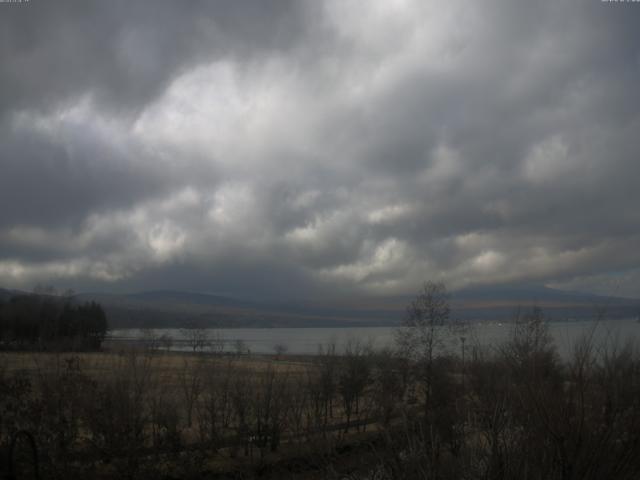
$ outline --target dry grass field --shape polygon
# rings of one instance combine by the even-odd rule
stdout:
[[[89,376],[98,378],[107,373],[118,369],[129,363],[132,357],[136,357],[136,362],[145,364],[155,374],[161,375],[164,380],[174,382],[186,363],[190,364],[199,363],[205,368],[215,369],[225,367],[231,363],[241,369],[254,372],[261,372],[271,369],[288,372],[292,374],[302,374],[313,362],[313,357],[306,358],[299,356],[294,358],[285,357],[279,359],[272,355],[232,356],[207,355],[178,352],[154,352],[150,354],[143,350],[123,349],[103,352],[58,352],[54,353],[42,352],[0,352],[0,366],[6,373],[23,372],[30,375],[47,372],[53,372],[76,365]]]

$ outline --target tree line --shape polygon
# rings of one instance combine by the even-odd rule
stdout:
[[[17,350],[26,349],[46,350],[51,349],[86,350],[98,350],[107,333],[108,327],[107,317],[102,307],[96,302],[75,303],[71,296],[64,296],[29,294],[12,295],[8,300],[0,300],[0,348]]]

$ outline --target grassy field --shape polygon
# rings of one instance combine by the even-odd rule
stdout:
[[[29,352],[0,352],[0,365],[6,373],[23,372],[30,375],[45,372],[54,372],[76,364],[88,375],[97,377],[120,367],[134,355],[138,362],[148,362],[148,367],[156,374],[161,374],[165,379],[170,380],[184,367],[185,362],[190,364],[200,363],[207,368],[220,368],[232,363],[242,369],[258,372],[270,369],[285,370],[292,373],[302,373],[313,363],[313,356],[285,356],[278,358],[273,355],[223,355],[208,355],[178,352],[156,352],[150,354],[142,350],[138,351],[128,349],[119,351],[65,353]]]

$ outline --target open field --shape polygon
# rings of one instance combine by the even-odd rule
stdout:
[[[285,370],[291,373],[300,373],[313,363],[313,356],[287,356],[280,359],[273,355],[249,356],[235,356],[229,355],[221,356],[196,354],[180,352],[155,352],[151,354],[145,354],[143,350],[137,351],[128,349],[123,351],[87,352],[61,352],[57,353],[39,352],[0,352],[0,362],[6,373],[22,372],[33,375],[45,372],[51,373],[68,366],[70,362],[78,362],[85,373],[91,377],[98,378],[106,373],[111,372],[133,355],[139,360],[144,358],[149,363],[148,367],[156,374],[162,375],[163,379],[172,382],[177,381],[178,374],[184,367],[185,363],[201,362],[205,368],[220,368],[231,363],[244,370],[260,372],[271,368],[279,370]]]

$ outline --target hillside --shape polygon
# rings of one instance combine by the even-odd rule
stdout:
[[[259,301],[209,294],[174,291],[150,291],[123,295],[99,293],[88,293],[77,295],[79,301],[95,300],[104,306],[113,328],[164,327],[181,327],[187,325],[230,327],[324,327],[397,325],[413,296],[404,296],[338,299],[320,302],[311,300],[273,301]],[[473,288],[452,292],[452,317],[470,321],[505,321],[513,317],[519,307],[528,307],[535,304],[543,308],[547,316],[553,320],[595,318],[601,311],[608,318],[636,317],[640,312],[640,300],[561,291],[545,287],[506,286]]]

